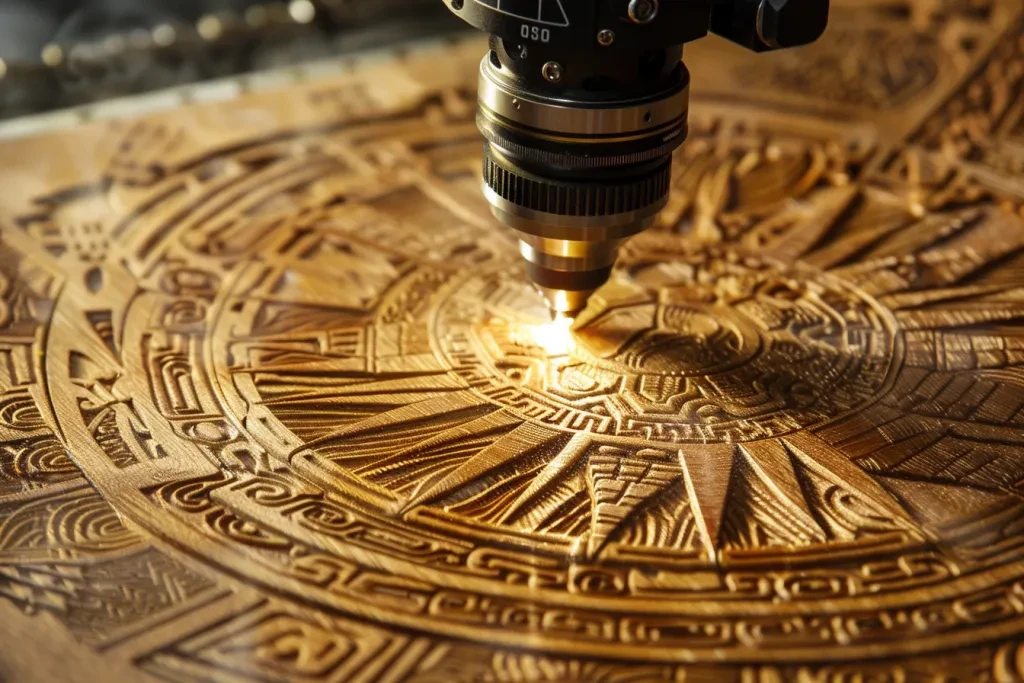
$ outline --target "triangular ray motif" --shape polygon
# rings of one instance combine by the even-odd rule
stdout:
[[[899,233],[885,244],[887,249],[879,250],[865,261],[833,269],[833,273],[851,281],[878,298],[881,304],[891,307],[924,306],[930,300],[944,297],[943,291],[954,291],[958,288],[1020,287],[1024,282],[1018,266],[1024,256],[1024,241],[1019,218],[1008,218],[1007,213],[998,217],[978,207],[968,207],[961,210],[928,218]]]
[[[399,407],[353,424],[347,425],[330,436],[331,440],[350,438],[367,434],[377,436],[391,433],[398,425],[412,425],[434,419],[446,415],[463,413],[467,411],[480,411],[481,405],[469,392],[458,392]],[[315,442],[309,446],[317,446]]]
[[[703,444],[683,446],[679,451],[680,462],[683,468],[685,483],[692,510],[703,539],[703,544],[710,560],[716,561],[720,529],[734,462],[735,448],[732,444]]]
[[[566,476],[553,480],[545,490],[543,498],[544,504],[526,508],[518,519],[509,524],[519,530],[566,536],[574,538],[585,536],[590,528],[590,517],[591,503],[584,472],[580,469],[571,469]]]
[[[850,502],[858,502],[874,510],[872,514],[880,524],[889,524],[913,533],[919,537],[926,538],[925,534],[904,509],[873,477],[828,444],[809,432],[801,432],[783,438],[783,442],[796,462],[834,490],[854,497]]]
[[[677,464],[671,461],[639,457],[624,457],[613,453],[592,455],[589,460],[587,481],[592,501],[591,528],[588,540],[587,555],[593,557],[627,520],[642,515],[640,508],[668,487],[681,484],[681,473]]]
[[[494,411],[495,407],[474,401],[472,397],[462,392],[437,397],[392,409],[343,426],[339,429],[319,439],[311,441],[306,445],[325,457],[350,468],[358,468],[378,461],[398,451],[428,439],[444,431]]]
[[[858,196],[858,190],[854,185],[824,189],[817,198],[813,210],[808,210],[806,215],[794,215],[790,220],[800,228],[787,230],[778,235],[769,236],[765,244],[754,244],[750,246],[763,250],[764,255],[786,262],[792,262],[808,251],[829,232],[842,214]]]
[[[932,289],[925,292],[918,291],[900,292],[881,297],[879,301],[891,310],[912,309],[936,309],[981,303],[991,303],[995,301],[1007,301],[1009,292],[1024,292],[1019,287],[1015,290],[1007,290],[1003,285],[961,285]],[[995,299],[988,299],[995,294]]]
[[[345,377],[308,378],[291,375],[265,375],[260,372],[256,377],[263,405],[272,410],[281,422],[307,443],[317,443],[338,434],[339,429],[351,424],[362,424],[366,419],[381,418],[385,413],[411,405],[458,395],[465,390],[464,384],[448,375],[431,374],[409,377],[398,375],[382,375],[377,379],[365,373],[354,373]]]
[[[804,255],[803,259],[812,265],[824,269],[831,269],[839,267],[879,242],[904,228],[912,219],[903,200],[875,190],[867,192],[862,198],[862,206],[858,215],[858,224],[847,228],[832,239],[820,244],[812,251]]]
[[[888,258],[900,258],[908,254],[921,253],[940,249],[962,232],[971,231],[984,217],[984,213],[976,207],[968,207],[963,209],[935,215],[928,215],[899,232],[885,239],[861,258],[867,261]]]
[[[437,500],[466,488],[462,497],[467,497],[475,492],[470,484],[494,474],[503,467],[517,460],[527,460],[536,452],[549,449],[568,439],[563,433],[530,423],[525,423],[470,458],[442,480],[412,498],[404,508],[408,510],[418,505]]]
[[[780,520],[785,517],[789,523],[798,529],[797,533],[812,541],[820,542],[825,540],[825,536],[807,503],[790,456],[784,446],[776,440],[765,440],[739,445],[739,451],[744,457],[745,463],[752,473],[760,479],[767,489],[771,491],[780,505],[777,509]]]
[[[416,496],[418,492],[433,485],[437,480],[456,468],[467,459],[496,441],[520,424],[521,420],[512,416],[502,409],[493,413],[451,426],[440,433],[420,441],[389,456],[369,462],[355,473],[395,490],[410,490],[410,497]]]
[[[584,433],[576,433],[566,446],[535,478],[528,488],[508,506],[497,522],[502,523],[511,523],[528,512],[532,508],[536,506],[548,507],[548,501],[541,501],[547,491],[566,477],[567,473],[578,464],[590,447],[591,443],[588,435]]]
[[[808,526],[801,517],[788,514],[788,510],[768,484],[751,469],[746,459],[738,456],[732,472],[732,477],[719,534],[718,547],[722,553],[731,553],[773,548],[803,547],[817,540],[814,535],[825,537],[818,525]]]
[[[613,537],[614,542],[640,549],[644,548],[673,549],[685,551],[693,551],[702,547],[702,542],[683,482],[677,478],[673,484],[665,487],[645,501],[639,514],[631,517],[622,524]]]
[[[321,377],[298,377],[289,374],[276,386],[266,386],[278,377],[273,373],[259,373],[260,388],[271,396],[262,402],[268,406],[276,402],[286,402],[291,403],[307,401],[323,404],[335,403],[340,405],[356,403],[375,397],[407,396],[439,392],[456,392],[466,388],[464,383],[448,374],[438,373],[434,374],[418,373],[408,376],[397,373],[377,376],[360,372],[334,376],[327,374]],[[384,402],[395,403],[393,399]]]

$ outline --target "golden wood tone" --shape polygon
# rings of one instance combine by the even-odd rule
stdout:
[[[524,282],[513,238],[495,228],[481,197],[472,87],[481,44],[454,45],[360,67],[329,80],[125,123],[102,123],[1,145],[0,280],[3,360],[0,369],[0,680],[449,681],[1019,681],[1024,673],[1024,43],[1017,7],[992,1],[837,4],[827,38],[807,50],[753,59],[718,42],[698,46],[691,140],[679,151],[673,198],[655,228],[626,245],[617,273],[572,326],[548,322],[543,302]]]

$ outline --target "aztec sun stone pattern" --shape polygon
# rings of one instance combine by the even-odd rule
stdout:
[[[627,244],[612,280],[570,327],[550,323],[540,298],[524,283],[513,239],[495,228],[480,197],[470,77],[480,46],[470,43],[293,89],[297,107],[265,94],[227,105],[9,143],[10,156],[75,159],[51,179],[14,162],[0,210],[0,319],[4,332],[0,378],[0,605],[36,629],[39,611],[52,613],[83,665],[172,680],[541,680],[925,681],[950,671],[963,680],[1019,680],[1024,628],[1024,178],[961,162],[924,139],[943,123],[911,121],[899,139],[869,118],[844,120],[695,95],[691,137],[677,155],[673,197],[656,227]],[[873,99],[899,113],[950,111],[989,57],[1022,60],[1016,14],[1000,4],[916,3],[907,15],[838,5],[837,13],[861,12],[870,35],[913,32],[928,49],[928,70],[872,90]],[[896,66],[856,54],[858,69],[888,78]],[[827,73],[837,58],[824,44],[810,53]],[[851,19],[837,45],[862,45]],[[757,67],[790,74],[794,56]],[[935,44],[960,46],[934,60]]]

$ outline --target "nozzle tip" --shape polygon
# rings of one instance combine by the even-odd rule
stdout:
[[[550,316],[553,323],[561,320],[573,320],[578,315],[580,311],[558,311],[549,309]]]
[[[553,320],[562,317],[575,318],[586,306],[588,300],[595,290],[566,290],[549,288],[537,286],[547,304]]]

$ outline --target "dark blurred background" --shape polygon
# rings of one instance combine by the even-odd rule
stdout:
[[[0,0],[0,119],[82,104],[174,85],[295,64],[350,53],[369,47],[386,47],[424,36],[451,34],[466,27],[451,15],[440,0],[292,0],[288,2],[255,2],[248,0]]]

